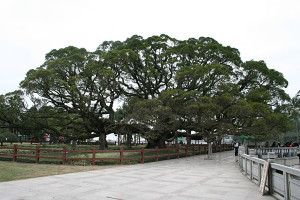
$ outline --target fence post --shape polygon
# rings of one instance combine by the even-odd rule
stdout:
[[[271,195],[273,192],[273,186],[272,181],[273,183],[272,178],[272,172],[271,163],[273,163],[273,160],[272,159],[268,159],[269,164],[268,175],[268,190],[269,188],[268,193]]]
[[[179,145],[176,146],[177,158],[179,158]]]
[[[40,147],[38,144],[36,147],[36,163],[40,162],[39,161],[40,151]]]
[[[15,144],[14,143],[13,156],[13,162],[16,162],[17,158],[17,151],[18,147],[17,146],[19,145]]]
[[[192,151],[193,157],[195,154],[195,149],[193,144],[192,146]]]
[[[66,146],[63,146],[63,153],[62,164],[65,165],[66,161],[66,154],[67,150],[66,152]]]
[[[123,149],[124,151],[123,147],[120,147],[120,164],[123,165]]]
[[[259,184],[261,183],[262,173],[261,173],[261,164],[260,163],[258,163],[258,182]],[[241,159],[241,155],[239,155],[239,157]],[[241,164],[240,164],[240,167],[241,167]],[[242,163],[240,162],[240,163]],[[270,169],[269,169],[270,170]]]
[[[157,163],[158,159],[158,146],[156,146],[155,149],[155,160]]]
[[[287,172],[283,172],[284,184],[284,200],[288,200],[290,199],[289,196],[289,188],[290,190],[289,185],[289,174]]]
[[[141,163],[144,164],[144,147],[141,147]]]
[[[95,147],[93,147],[93,151],[92,154],[93,152],[92,159],[92,165],[95,165],[95,161],[96,151]]]

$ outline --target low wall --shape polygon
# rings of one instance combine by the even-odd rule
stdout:
[[[282,165],[276,163],[272,163],[272,160],[269,160],[269,170],[267,175],[266,184],[266,191],[273,196],[278,199],[291,200],[300,200],[300,170],[290,167]],[[263,177],[263,168],[266,161],[249,155],[244,154],[239,156],[239,166],[242,173],[248,178],[259,186]]]
[[[252,154],[258,155],[259,158],[263,158],[264,156],[269,155],[267,154],[271,152],[274,153],[278,157],[282,158],[287,157],[296,157],[298,153],[298,151],[297,147],[270,147],[268,148],[260,148],[256,149],[250,148],[248,149],[248,153],[249,155]]]

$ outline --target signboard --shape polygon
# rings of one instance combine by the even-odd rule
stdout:
[[[270,163],[266,162],[264,164],[263,172],[260,185],[260,190],[259,190],[262,195],[263,195],[265,190],[266,180],[268,172],[269,164]]]
[[[48,142],[50,141],[50,134],[46,133],[45,132],[43,136],[45,141]]]

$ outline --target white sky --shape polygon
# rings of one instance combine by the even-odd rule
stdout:
[[[281,72],[289,82],[286,92],[293,97],[300,88],[300,0],[181,0],[68,0],[0,0],[0,95],[18,89],[19,82],[23,80],[28,70],[39,67],[44,61],[45,54],[54,49],[64,48],[70,45],[85,48],[89,51],[93,51],[105,40],[123,40],[135,34],[140,35],[145,38],[154,35],[166,34],[177,39],[183,40],[192,37],[197,38],[202,36],[215,38],[221,44],[239,49],[243,61],[252,60],[264,60],[269,67]]]

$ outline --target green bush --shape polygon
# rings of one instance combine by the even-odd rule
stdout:
[[[0,142],[1,140],[5,141],[6,139],[6,137],[4,136],[5,135],[0,133]]]
[[[5,133],[0,133],[0,140],[6,141],[5,140],[7,139],[9,141],[13,141],[14,142],[18,141],[18,137],[13,133],[9,132],[3,132]]]

